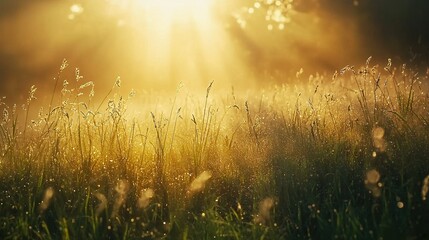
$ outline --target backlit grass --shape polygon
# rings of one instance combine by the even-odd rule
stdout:
[[[216,82],[212,82],[199,96],[188,93],[185,87],[179,86],[175,95],[164,98],[149,93],[141,96],[135,93],[119,96],[120,78],[113,85],[111,91],[98,102],[94,100],[94,84],[83,80],[77,69],[74,82],[62,81],[60,72],[69,70],[65,61],[62,65],[50,104],[41,109],[37,117],[31,118],[30,110],[37,109],[37,90],[33,86],[24,107],[1,105],[2,115],[0,130],[0,239],[7,239],[251,239],[406,239],[429,238],[429,204],[426,199],[429,185],[429,95],[425,86],[428,76],[416,74],[405,66],[394,67],[389,59],[386,67],[372,67],[369,59],[363,67],[345,67],[332,76],[316,75],[304,80],[297,72],[297,84],[274,86],[269,89],[250,91],[246,94],[231,92],[216,92]]]

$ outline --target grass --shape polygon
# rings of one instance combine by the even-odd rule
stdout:
[[[22,113],[17,107],[1,104],[3,116],[0,126],[0,239],[250,239],[421,239],[429,237],[429,205],[427,201],[429,166],[429,96],[424,83],[428,81],[428,75],[419,76],[405,66],[394,68],[390,60],[385,68],[372,67],[369,60],[359,69],[347,66],[332,76],[317,75],[305,80],[297,73],[299,84],[278,86],[237,96],[234,92],[216,95],[214,82],[210,83],[204,96],[190,96],[180,86],[172,100],[165,99],[157,106],[137,100],[134,93],[122,97],[118,93],[121,83],[119,78],[99,105],[94,102],[94,84],[84,82],[77,69],[74,83],[64,81],[62,90],[57,89],[62,73],[67,67],[66,60],[61,66],[47,112],[42,111],[31,121],[28,113],[37,104],[35,87],[31,88],[28,100],[24,106],[24,119],[19,118]],[[133,107],[137,106],[142,115],[134,115]]]

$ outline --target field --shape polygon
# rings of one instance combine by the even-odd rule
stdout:
[[[429,204],[426,199],[429,188],[429,116],[428,73],[418,73],[404,65],[392,65],[390,58],[386,66],[373,66],[370,59],[360,67],[347,66],[331,75],[315,75],[305,80],[299,71],[295,76],[300,84],[275,85],[263,90],[238,89],[225,92],[216,90],[216,80],[196,95],[187,92],[186,86],[178,86],[176,94],[164,97],[151,93],[142,96],[134,93],[120,95],[121,80],[112,83],[112,89],[98,101],[94,101],[94,83],[83,81],[78,70],[73,81],[67,82],[61,77],[64,71],[72,71],[64,60],[54,87],[50,103],[40,108],[36,98],[38,93],[35,87],[31,87],[27,102],[22,106],[0,105],[2,116],[0,128],[0,239],[425,239],[429,238]],[[40,113],[33,117],[32,110]]]

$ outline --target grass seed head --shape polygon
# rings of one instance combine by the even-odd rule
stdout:
[[[5,123],[9,121],[9,112],[6,107],[5,109],[4,107],[3,112],[3,118],[2,122]]]
[[[425,177],[423,183],[422,189],[421,192],[422,196],[422,200],[425,201],[427,197],[427,194],[429,190],[429,175]]]
[[[267,225],[270,222],[271,218],[271,211],[274,206],[275,202],[275,201],[272,197],[268,197],[264,199],[259,203],[259,210],[257,215],[255,216],[254,221],[257,224]]]
[[[94,193],[95,197],[101,202],[97,205],[96,210],[96,216],[98,216],[107,208],[108,204],[107,198],[101,193]]]
[[[41,213],[43,213],[49,206],[52,198],[54,194],[54,191],[52,187],[50,187],[45,190],[45,191],[43,199],[40,204],[39,207],[40,214]]]
[[[189,188],[189,191],[192,193],[199,192],[203,190],[204,190],[206,183],[212,176],[212,173],[209,171],[203,171],[198,177],[193,180]]]
[[[121,86],[121,78],[122,77],[118,76],[115,81],[115,85],[114,83],[115,87],[120,88]]]
[[[129,189],[129,186],[127,181],[123,180],[119,180],[119,181],[116,186],[115,189],[116,192],[120,195],[126,195]]]
[[[119,180],[115,188],[115,190],[117,193],[116,199],[114,204],[111,217],[114,218],[119,214],[119,210],[121,207],[125,202],[129,189],[129,185],[127,181],[125,180]]]
[[[138,199],[137,206],[138,208],[143,209],[149,206],[150,203],[152,199],[155,195],[154,191],[153,190],[149,188],[141,191],[140,198]]]

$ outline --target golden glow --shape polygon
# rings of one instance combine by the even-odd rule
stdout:
[[[162,18],[166,20],[182,20],[190,17],[196,20],[204,20],[208,13],[211,6],[212,2],[211,0],[134,0],[137,6],[149,12],[153,15],[157,14],[157,19]]]
[[[144,73],[144,78],[152,80],[152,85],[161,84],[167,85],[170,89],[174,88],[181,82],[188,86],[202,87],[212,80],[223,81],[229,77],[233,65],[235,74],[247,71],[236,55],[236,50],[223,23],[215,17],[213,0],[182,0],[178,1],[168,0],[133,0],[116,2],[111,0],[110,4],[115,7],[114,11],[122,11],[121,19],[132,32],[132,38],[128,38],[126,43],[122,44],[123,52],[128,52],[130,56],[142,65],[140,71]]]
[[[30,4],[13,14],[7,15],[0,19],[0,31],[7,34],[8,38],[0,38],[0,50],[20,60],[19,70],[39,72],[40,78],[31,83],[37,86],[40,91],[51,88],[47,82],[45,87],[40,84],[45,79],[50,79],[52,72],[56,72],[58,63],[64,58],[80,69],[85,78],[96,83],[97,94],[109,88],[116,77],[120,75],[123,80],[123,89],[135,88],[138,93],[147,89],[156,90],[174,91],[180,83],[189,88],[196,89],[205,88],[209,82],[215,81],[215,87],[229,89],[233,86],[237,89],[255,87],[270,81],[277,81],[277,72],[281,77],[280,82],[295,74],[303,66],[305,74],[310,73],[318,66],[324,71],[330,71],[327,67],[342,65],[348,56],[359,57],[352,50],[359,50],[355,43],[358,39],[353,33],[353,25],[342,19],[334,19],[330,16],[296,11],[291,5],[282,6],[281,11],[276,7],[268,7],[264,1],[252,1],[244,3],[236,0],[96,0],[90,1],[76,0],[74,1],[44,1]],[[348,49],[348,55],[341,51],[332,51],[332,45],[339,49]],[[25,82],[11,77],[10,82]],[[339,34],[345,30],[349,33]],[[69,79],[74,76],[65,76]]]

